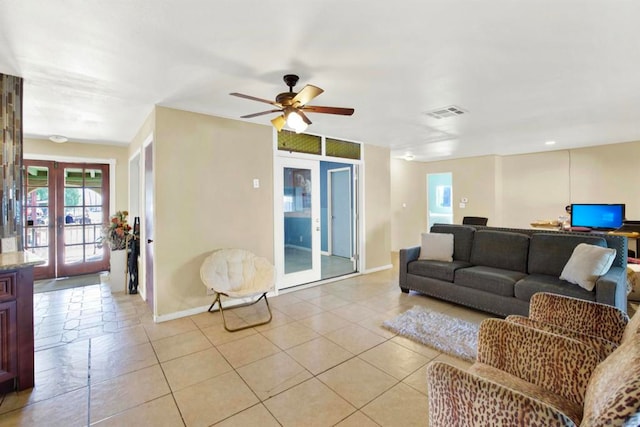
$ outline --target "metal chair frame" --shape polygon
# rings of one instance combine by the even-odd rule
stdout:
[[[233,332],[242,330],[262,325],[269,323],[272,319],[272,313],[268,301],[267,296],[267,292],[263,293],[259,298],[252,302],[242,304],[234,306],[233,305],[233,309],[238,308],[245,307],[257,304],[263,297],[269,314],[269,318],[267,320],[254,323],[235,328],[230,328],[227,324],[222,303],[221,296],[225,296],[228,297],[228,295],[220,292],[216,292],[216,297],[211,305],[208,310],[210,312],[214,312],[213,308],[216,303],[218,303],[218,306],[223,319],[224,328],[229,332]],[[231,307],[226,309],[230,311]]]

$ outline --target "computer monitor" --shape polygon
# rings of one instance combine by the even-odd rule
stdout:
[[[625,217],[625,204],[571,204],[571,227],[586,227],[598,230],[615,230],[621,226]]]

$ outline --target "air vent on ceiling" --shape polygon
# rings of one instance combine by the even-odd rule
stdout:
[[[429,116],[433,118],[440,119],[452,117],[462,115],[468,112],[454,105],[450,105],[452,106],[442,107],[425,113]]]

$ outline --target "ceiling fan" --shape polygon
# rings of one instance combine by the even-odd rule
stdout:
[[[286,124],[297,132],[295,133],[301,133],[312,123],[304,112],[344,115],[351,115],[355,112],[353,108],[347,108],[306,105],[313,99],[322,93],[324,89],[311,85],[305,85],[300,92],[294,92],[293,88],[297,83],[299,79],[298,75],[288,74],[283,77],[284,81],[289,88],[289,92],[284,92],[277,95],[274,102],[269,100],[255,97],[239,93],[229,93],[233,96],[270,104],[279,108],[266,111],[241,116],[241,118],[251,118],[267,114],[278,112],[282,112],[282,114],[270,121],[279,132]]]

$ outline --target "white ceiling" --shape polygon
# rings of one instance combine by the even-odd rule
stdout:
[[[511,154],[640,140],[640,1],[634,0],[498,0],[292,1],[256,0],[0,0],[0,72],[25,77],[24,134],[31,137],[67,136],[71,141],[128,144],[156,104],[230,118],[270,109],[269,105],[229,96],[232,91],[270,99],[287,89],[281,77],[289,72],[300,75],[298,90],[309,82],[326,90],[310,104],[356,108],[352,117],[309,113],[312,122],[308,132],[390,147],[395,158],[411,153],[420,161],[491,154]],[[425,113],[452,104],[469,112],[465,115],[437,120]],[[268,125],[274,114],[248,120]],[[543,144],[550,139],[557,142],[553,147]]]

